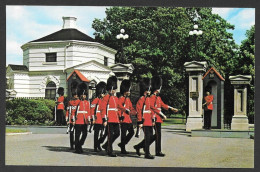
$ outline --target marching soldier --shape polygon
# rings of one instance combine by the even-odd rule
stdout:
[[[103,102],[101,110],[102,116],[104,116],[104,121],[105,119],[104,125],[107,126],[108,137],[106,143],[101,147],[104,149],[108,152],[108,155],[112,157],[116,157],[117,155],[113,153],[112,143],[118,138],[120,134],[119,123],[118,102],[118,98],[115,95],[117,87],[117,78],[114,76],[111,77],[109,77],[107,81],[106,90],[110,93],[103,98]]]
[[[64,98],[65,100],[64,95],[64,89],[63,87],[59,87],[57,92],[59,95],[59,96],[56,102],[57,106],[56,110],[57,120],[57,125],[62,125],[62,122],[64,118]]]
[[[120,92],[122,96],[119,99],[119,108],[122,114],[120,119],[121,121],[121,143],[118,144],[118,145],[121,149],[121,153],[124,154],[128,154],[130,153],[126,151],[125,146],[130,140],[133,136],[134,135],[134,131],[132,121],[130,117],[130,113],[132,115],[136,115],[137,112],[135,110],[132,105],[130,98],[129,99],[130,93],[130,84],[131,84],[129,80],[123,80],[120,87]],[[126,134],[127,132],[128,130],[128,134]]]
[[[96,98],[92,101],[91,106],[91,114],[93,119],[94,125],[94,152],[102,151],[102,149],[100,146],[100,139],[101,137],[102,139],[104,129],[103,122],[103,118],[101,115],[100,107],[102,106],[103,97],[105,96],[106,90],[106,83],[104,82],[99,82],[96,87]],[[100,137],[99,136],[100,134]]]
[[[155,129],[155,133],[152,138],[150,144],[155,141],[156,149],[155,147],[156,152],[156,156],[161,156],[161,157],[165,156],[165,154],[161,152],[161,124],[162,124],[164,119],[166,119],[166,116],[161,112],[161,108],[165,109],[166,110],[170,109],[175,112],[178,112],[178,109],[172,107],[164,103],[159,95],[162,87],[162,78],[159,76],[154,76],[152,79],[152,91],[153,93],[150,98],[151,104],[153,104],[155,108],[156,108],[159,110],[160,114],[155,113],[156,117],[155,120],[156,118],[154,129]]]
[[[91,117],[90,112],[90,105],[89,101],[86,100],[87,92],[88,91],[84,88],[80,89],[78,94],[80,97],[80,101],[77,107],[77,111],[75,119],[75,149],[76,149],[75,153],[79,153],[79,154],[83,153],[82,145],[83,145],[86,139],[87,135],[88,123],[89,125]],[[81,134],[81,139],[80,137]]]
[[[159,113],[159,109],[158,111],[151,103],[150,98],[151,80],[148,78],[144,78],[142,82],[140,84],[140,91],[141,95],[143,95],[138,101],[136,107],[137,113],[137,117],[138,121],[137,123],[140,128],[142,127],[144,132],[144,140],[142,141],[138,144],[134,146],[134,148],[136,151],[137,155],[141,156],[140,151],[140,149],[143,148],[145,149],[145,158],[150,159],[154,159],[154,156],[151,155],[149,150],[150,144],[153,134],[153,127],[155,124],[155,115],[153,115],[152,111],[154,111],[157,113]]]
[[[66,119],[68,127],[68,131],[66,131],[70,133],[70,147],[72,151],[74,148],[74,134],[75,130],[74,129],[75,119],[75,115],[77,107],[80,101],[78,98],[78,96],[76,92],[77,91],[72,91],[72,100],[69,101],[66,114]]]

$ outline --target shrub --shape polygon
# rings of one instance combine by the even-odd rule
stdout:
[[[47,100],[41,99],[37,100],[23,99],[15,99],[13,100],[7,100],[6,103],[6,124],[11,124],[11,125],[15,124],[22,125],[45,124],[45,121],[50,121],[54,118],[52,113],[54,110],[55,102],[52,100]]]

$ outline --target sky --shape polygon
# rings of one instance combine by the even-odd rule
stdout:
[[[76,25],[77,23],[77,29],[86,34],[94,38],[94,29],[92,29],[92,22],[95,18],[102,19],[106,17],[105,10],[108,7],[92,6],[23,6],[7,6],[6,9],[6,66],[9,64],[13,64],[22,65],[23,55],[22,51],[21,46],[28,42],[45,36],[62,29],[63,22],[62,17],[64,16],[68,17],[68,16],[77,18]],[[248,31],[251,26],[255,24],[255,8],[213,8],[213,13],[218,14],[227,21],[235,26],[235,30],[229,30],[233,35],[235,41],[238,45],[246,38],[245,34],[247,29]]]

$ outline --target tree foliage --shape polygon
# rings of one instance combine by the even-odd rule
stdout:
[[[242,41],[240,48],[239,58],[240,68],[237,69],[237,73],[238,72],[250,75],[252,76],[252,83],[248,88],[248,108],[247,106],[248,111],[249,121],[250,123],[254,123],[254,114],[255,116],[254,109],[254,101],[255,89],[254,85],[255,77],[255,26],[252,26],[246,33],[246,39]]]
[[[129,39],[123,41],[123,50],[127,60],[122,60],[121,56],[116,56],[116,62],[123,62],[132,63],[135,68],[133,75],[136,81],[143,77],[150,77],[153,75],[163,75],[163,85],[162,96],[167,103],[180,108],[186,105],[186,96],[187,84],[184,67],[185,62],[196,60],[199,61],[207,61],[209,66],[213,66],[226,78],[241,65],[238,59],[241,58],[238,51],[239,47],[235,44],[232,33],[228,31],[234,29],[234,25],[232,25],[218,15],[212,13],[212,8],[196,8],[162,7],[112,7],[106,9],[106,16],[103,20],[99,19],[94,20],[92,26],[95,30],[94,36],[97,41],[115,49],[120,50],[122,41],[116,39],[116,35],[120,34],[120,29],[125,29],[125,33],[129,35]],[[193,24],[197,24],[204,33],[200,36],[190,36],[189,31],[193,30]],[[251,52],[244,48],[245,53]],[[244,67],[246,71],[248,65]]]

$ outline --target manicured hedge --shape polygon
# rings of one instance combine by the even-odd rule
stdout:
[[[36,125],[41,124],[50,125],[54,123],[53,121],[53,117],[55,105],[55,101],[54,100],[40,99],[35,99],[37,100],[31,99],[16,99],[12,100],[7,100],[6,103],[6,124],[9,125]]]

